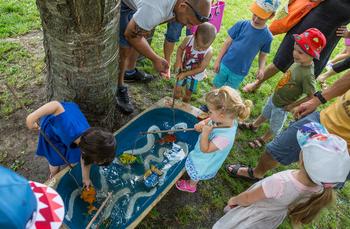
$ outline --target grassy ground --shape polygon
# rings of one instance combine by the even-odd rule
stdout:
[[[5,77],[8,82],[16,88],[25,103],[37,107],[42,101],[43,92],[37,93],[43,88],[42,71],[44,66],[42,49],[36,49],[33,43],[32,34],[41,33],[36,30],[41,26],[34,0],[26,0],[20,1],[8,0],[0,2],[0,72],[1,78]],[[194,194],[181,193],[173,188],[151,212],[140,225],[140,228],[164,228],[164,224],[169,228],[210,228],[217,219],[222,216],[222,210],[228,198],[243,191],[252,184],[248,182],[230,178],[222,168],[217,177],[209,181],[202,182],[199,187],[198,193]],[[306,228],[350,228],[349,212],[350,186],[348,185],[337,193],[339,197],[335,207],[331,210],[324,210],[320,218]],[[166,95],[171,96],[174,80],[166,81],[158,79],[147,85],[134,84],[130,87],[133,95],[134,101],[140,110],[146,109],[149,105]],[[223,25],[214,43],[214,60],[217,55],[223,42],[226,38],[226,30],[239,20],[251,18],[251,14],[248,9],[250,1],[240,0],[227,0]],[[29,149],[14,148],[12,144],[8,143],[12,139],[2,140],[0,136],[0,163],[20,171],[25,175],[35,178],[35,174],[28,175],[24,167],[31,171],[36,169],[27,166],[28,160],[21,154],[33,153],[35,145],[30,144]],[[246,141],[260,135],[267,129],[266,125],[256,134],[242,132],[237,135],[235,146],[225,163],[240,162],[254,166],[263,150],[252,150],[247,147]],[[256,94],[241,94],[246,98],[252,100],[255,106],[251,118],[258,116],[267,98],[271,93],[281,75],[277,75],[262,86]],[[6,126],[7,120],[12,120],[19,108],[14,102],[4,86],[0,84],[0,126]],[[212,71],[213,60],[208,70],[209,78],[200,84],[198,92],[193,98],[192,104],[199,105],[202,101],[202,97],[211,87],[211,81],[214,75]],[[154,36],[152,46],[161,55],[164,36],[165,26],[159,26]],[[276,36],[273,42],[271,53],[268,59],[269,64],[272,60],[274,55],[283,36]],[[249,74],[243,84],[253,81],[257,66],[257,61],[255,60]],[[152,67],[150,62],[146,60],[140,63],[140,67],[152,73]],[[293,165],[288,167],[279,167],[276,171],[272,171],[270,174],[284,169],[297,167]],[[280,228],[291,228],[287,219]],[[340,44],[334,52],[335,54],[340,52],[344,45]],[[16,151],[11,160],[7,159],[11,151]],[[334,81],[338,76],[332,78],[330,82]],[[31,96],[34,92],[35,96]]]

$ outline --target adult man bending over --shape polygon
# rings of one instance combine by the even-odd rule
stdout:
[[[122,0],[120,23],[120,69],[118,77],[117,102],[118,107],[125,113],[132,113],[134,109],[131,103],[128,95],[127,88],[124,84],[124,77],[126,65],[132,65],[129,61],[136,62],[135,58],[128,58],[135,56],[136,51],[143,55],[151,60],[155,69],[163,76],[166,74],[169,68],[169,64],[166,60],[155,53],[148,43],[145,37],[148,36],[153,28],[162,23],[174,20],[184,25],[196,25],[208,21],[210,12],[211,2],[210,0]]]

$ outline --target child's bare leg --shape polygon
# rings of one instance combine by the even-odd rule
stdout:
[[[260,127],[262,123],[263,123],[267,120],[263,115],[259,115],[257,119],[253,122],[253,127],[256,128]]]
[[[185,95],[183,97],[183,102],[184,102],[188,103],[191,99],[192,91],[191,91],[187,89],[186,90]]]
[[[174,93],[175,99],[178,99],[182,97],[182,87],[178,86],[177,86],[176,85]]]
[[[195,181],[191,179],[190,181],[190,185],[193,187],[196,187],[199,181]]]
[[[270,141],[274,134],[273,133],[270,129],[262,136],[261,137],[261,138],[265,143],[269,141]]]
[[[60,170],[60,166],[55,166],[49,165],[50,177],[51,178],[57,174]]]

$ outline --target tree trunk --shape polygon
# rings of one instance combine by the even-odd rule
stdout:
[[[114,95],[115,95],[118,71],[119,45],[118,47],[119,34],[120,0],[37,0],[36,2],[41,16],[44,38],[44,45],[46,56],[47,79],[46,83],[48,100],[71,101],[78,103],[83,112],[87,117],[89,121],[96,122],[110,128],[114,125],[115,101]]]

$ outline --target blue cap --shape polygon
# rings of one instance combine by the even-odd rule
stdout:
[[[37,201],[35,196],[29,184],[27,179],[8,169],[1,166],[0,167],[0,228],[26,228],[27,223],[31,220],[36,212],[37,206]]]

